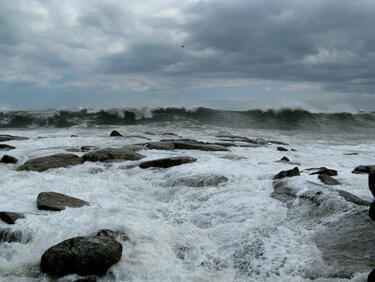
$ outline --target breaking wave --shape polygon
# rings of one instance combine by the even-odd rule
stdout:
[[[296,109],[286,108],[278,110],[262,110],[258,109],[243,111],[238,111],[220,110],[200,107],[193,109],[166,107],[168,108],[142,108],[134,109],[128,108],[108,109],[52,110],[4,110],[0,111],[0,128],[24,128],[55,127],[59,128],[75,126],[120,125],[126,125],[145,124],[159,122],[188,122],[240,128],[270,129],[285,130],[323,130],[346,131],[371,129],[375,128],[375,112],[343,113],[315,113],[302,109]]]

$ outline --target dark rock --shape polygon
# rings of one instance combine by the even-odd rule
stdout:
[[[286,177],[288,177],[299,176],[300,174],[298,167],[296,167],[290,170],[281,171],[276,175],[272,178],[275,180],[276,179],[280,179]]]
[[[375,198],[375,171],[374,173],[370,173],[368,179],[368,183],[369,189]]]
[[[220,156],[220,158],[230,160],[242,160],[247,159],[246,157],[235,155],[224,155]]]
[[[318,178],[324,183],[328,185],[340,185],[341,183],[337,180],[330,176],[325,174],[319,174]]]
[[[323,174],[329,176],[336,176],[338,174],[336,170],[325,168],[327,167],[322,167],[317,170],[319,171],[317,171],[309,174],[312,175],[319,174],[319,175]]]
[[[78,135],[70,135],[70,137],[78,137]]]
[[[371,220],[375,221],[375,201],[372,201],[374,202],[370,205],[369,212],[369,216]]]
[[[296,152],[297,150],[292,148],[291,150],[292,152]]]
[[[273,144],[280,145],[288,146],[290,144],[286,143],[279,141],[272,140],[268,140],[267,143]]]
[[[174,166],[182,165],[183,164],[195,162],[197,160],[196,158],[188,157],[172,157],[168,158],[165,158],[159,159],[143,162],[138,166],[143,169],[153,167],[164,168],[168,168]]]
[[[0,219],[3,221],[8,224],[13,224],[19,219],[25,218],[25,215],[23,213],[19,213],[3,211],[1,212],[0,213]]]
[[[372,173],[372,170],[375,174],[375,165],[359,165],[361,166],[357,166],[352,172],[352,173],[359,174],[365,174]]]
[[[66,150],[66,151],[73,152],[88,152],[93,150],[97,150],[100,148],[96,146],[92,146],[84,145],[85,146],[78,147],[74,147],[67,149]]]
[[[345,153],[342,155],[358,155],[358,153]]]
[[[96,162],[96,161],[105,162],[122,161],[127,160],[139,160],[145,157],[145,156],[138,153],[128,148],[124,147],[125,148],[110,148],[102,149],[84,154],[82,157],[85,161],[89,161]]]
[[[143,145],[148,149],[161,150],[174,150],[175,148],[173,142],[165,141],[163,142],[150,142]]]
[[[5,144],[0,144],[0,150],[8,151],[14,149],[16,149],[16,147]]]
[[[276,148],[278,149],[276,150],[281,151],[288,151],[288,149],[280,146]]]
[[[14,157],[9,155],[5,155],[1,158],[0,162],[3,163],[12,163],[14,164],[18,162],[18,161],[19,160]]]
[[[124,136],[116,130],[114,130],[110,133],[110,137],[119,137]]]
[[[164,136],[179,136],[177,134],[170,132],[165,132],[160,135]]]
[[[176,149],[193,150],[212,151],[230,151],[226,147],[217,145],[206,144],[202,143],[194,142],[174,141],[173,144],[174,145]]]
[[[296,198],[298,190],[293,187],[288,185],[287,183],[282,180],[277,180],[273,182],[273,183],[274,190],[271,196],[276,199],[283,202],[287,202],[292,200]]]
[[[38,195],[37,202],[37,206],[39,210],[46,210],[59,211],[63,210],[67,207],[77,208],[80,207],[84,206],[89,205],[89,203],[80,199],[69,196],[68,196],[64,194],[53,192],[43,192]]]
[[[216,175],[197,175],[195,176],[185,177],[179,178],[175,180],[170,183],[171,186],[178,186],[199,187],[211,186],[212,187],[218,186],[219,184],[224,183],[228,181],[228,178],[224,176]]]
[[[108,229],[100,229],[96,234],[96,236],[102,236],[111,238],[116,240],[118,239],[124,241],[130,240],[129,239],[129,237],[127,233],[122,231],[115,231]]]
[[[24,244],[28,243],[32,238],[31,234],[27,232],[19,230],[13,230],[9,228],[3,229],[0,228],[0,242],[5,242],[9,243],[16,242]]]
[[[342,197],[347,201],[353,203],[357,205],[364,206],[370,206],[371,204],[371,203],[358,197],[355,195],[343,190],[342,190],[337,189],[333,191],[335,191]]]
[[[122,245],[114,239],[103,236],[97,237],[77,237],[68,239],[46,250],[42,256],[40,266],[42,272],[55,277],[61,277],[68,274],[89,275],[97,275],[101,276],[105,275],[110,267],[120,261],[122,253]]]
[[[73,154],[58,154],[54,155],[49,156],[32,159],[27,161],[22,165],[17,168],[18,171],[27,170],[29,170],[41,172],[49,169],[56,168],[66,167],[81,164],[84,162],[83,159]]]
[[[0,142],[5,142],[13,140],[26,140],[30,138],[17,136],[5,135],[0,135]]]
[[[285,156],[283,157],[282,157],[280,161],[285,162],[290,162],[290,159]]]
[[[369,274],[367,280],[367,282],[375,282],[375,269],[373,269]]]

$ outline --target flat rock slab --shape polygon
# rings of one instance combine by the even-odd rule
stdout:
[[[27,232],[20,230],[13,230],[9,228],[3,229],[0,228],[0,243],[3,242],[11,243],[16,242],[24,244],[28,243],[32,238],[31,234]]]
[[[14,164],[18,162],[18,159],[12,156],[8,155],[4,155],[1,159],[0,162],[3,163],[12,163]]]
[[[49,156],[32,159],[27,161],[22,165],[17,168],[18,171],[36,171],[40,172],[48,170],[48,169],[65,167],[77,165],[84,163],[83,159],[73,154],[57,154],[55,155],[51,155]]]
[[[318,178],[324,183],[328,185],[340,185],[341,183],[339,181],[332,177],[328,175],[324,174],[319,174]]]
[[[59,211],[63,210],[67,207],[77,208],[80,207],[89,205],[89,203],[80,199],[69,196],[68,196],[64,194],[53,192],[43,192],[38,195],[37,202],[37,208],[40,210],[44,210]]]
[[[84,154],[82,157],[85,161],[100,162],[111,162],[129,160],[139,160],[145,157],[145,156],[125,147],[126,148],[110,148],[102,149]]]
[[[347,201],[353,203],[357,205],[364,206],[370,206],[371,204],[371,202],[365,200],[360,198],[355,195],[343,190],[338,189],[334,190],[342,197]]]
[[[165,158],[159,159],[143,162],[138,166],[143,169],[144,169],[152,167],[165,168],[167,168],[180,165],[194,162],[198,159],[190,157],[171,157],[169,158]]]
[[[11,150],[16,149],[16,147],[5,144],[0,144],[0,150],[7,151]]]
[[[352,172],[352,173],[359,174],[364,174],[375,173],[375,165],[362,165],[355,167],[355,168]]]
[[[176,141],[175,141],[173,142],[172,142],[176,149],[193,150],[212,151],[229,151],[229,149],[223,146],[218,145],[208,144],[197,142]]]
[[[96,237],[77,237],[68,239],[57,244],[45,251],[41,258],[40,268],[42,272],[55,277],[61,277],[69,274],[88,275],[97,275],[101,276],[105,275],[110,267],[120,261],[122,254],[122,245],[114,239],[104,236],[98,236]]]
[[[217,186],[222,183],[228,182],[228,178],[224,176],[216,175],[195,175],[197,176],[184,177],[174,180],[169,184],[172,186],[178,186],[199,187],[204,187],[208,186],[209,187],[213,187]]]
[[[4,142],[14,140],[26,140],[30,138],[17,136],[7,135],[0,135],[0,142]]]
[[[9,224],[13,224],[19,219],[25,218],[25,215],[23,213],[9,212],[5,211],[1,211],[0,214],[0,219],[6,223]]]

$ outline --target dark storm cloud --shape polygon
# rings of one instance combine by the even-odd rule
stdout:
[[[288,0],[174,1],[170,0],[141,2],[109,0],[105,1],[36,1],[3,0],[0,4],[0,81],[3,88],[8,85],[10,90],[15,85],[36,85],[43,88],[65,88],[72,91],[79,90],[96,91],[100,90],[119,91],[165,90],[177,88],[247,84],[251,81],[283,81],[289,83],[317,83],[329,92],[375,94],[375,34],[373,30],[375,23],[375,1],[326,0],[306,1]]]

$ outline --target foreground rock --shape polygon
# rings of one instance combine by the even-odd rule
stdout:
[[[213,187],[217,186],[222,183],[228,182],[228,178],[224,176],[216,175],[195,175],[197,176],[184,177],[174,180],[169,184],[172,186],[178,186],[199,187],[204,187],[208,186],[209,187]]]
[[[3,211],[1,212],[0,213],[0,219],[6,223],[9,224],[15,224],[15,222],[19,219],[25,218],[25,215],[23,213],[19,213]]]
[[[28,243],[32,238],[31,234],[27,232],[19,230],[13,230],[9,228],[3,229],[0,228],[0,243],[3,242],[11,243],[16,242],[24,244]]]
[[[9,155],[5,155],[1,158],[0,162],[3,163],[12,163],[14,164],[18,162],[18,161],[19,160],[14,157]]]
[[[111,162],[129,160],[139,160],[145,157],[144,155],[135,152],[135,151],[125,147],[123,148],[110,148],[102,149],[84,154],[82,157],[85,161],[98,162],[96,161],[103,162]]]
[[[300,175],[300,171],[299,171],[298,167],[296,167],[290,170],[281,171],[273,177],[274,181],[276,179],[279,179],[287,177],[299,176]]]
[[[370,175],[369,173],[368,182],[369,189],[374,197],[375,197],[375,173],[371,173]]]
[[[165,158],[159,159],[143,162],[138,166],[143,169],[144,169],[152,167],[165,168],[167,168],[180,165],[194,162],[198,159],[190,157],[171,157],[169,158]]]
[[[0,150],[7,151],[11,150],[16,149],[16,147],[5,144],[0,144]]]
[[[37,202],[37,208],[40,210],[44,210],[59,211],[63,210],[67,207],[77,208],[80,207],[89,205],[89,203],[80,199],[69,196],[68,196],[64,194],[53,192],[43,192],[38,195]]]
[[[56,168],[67,167],[81,164],[84,162],[83,159],[73,154],[57,154],[55,155],[51,155],[49,156],[32,159],[27,161],[22,165],[17,168],[18,171],[25,171],[23,170],[30,171],[36,171],[40,172],[45,171],[49,169]]]
[[[350,278],[357,272],[370,272],[375,266],[375,254],[372,249],[375,243],[375,226],[368,216],[367,206],[369,203],[352,194],[345,191],[323,188],[315,188],[318,186],[311,186],[307,183],[303,184],[292,179],[286,181],[286,179],[275,181],[274,188],[273,197],[286,203],[289,209],[286,221],[292,225],[297,224],[302,224],[307,228],[314,231],[312,239],[321,252],[324,263],[316,273],[307,278],[315,279],[323,277],[328,278]]]
[[[375,201],[370,205],[369,212],[369,216],[371,220],[375,221]]]
[[[26,140],[29,138],[25,137],[16,136],[8,135],[0,135],[0,142],[5,142],[13,140]]]
[[[114,130],[110,133],[110,137],[122,137],[123,135],[116,130]]]
[[[69,274],[88,275],[97,275],[101,276],[105,275],[110,267],[120,261],[122,253],[122,245],[114,239],[104,236],[99,236],[95,237],[77,237],[66,240],[48,249],[42,256],[40,266],[42,272],[55,277],[61,277]]]
[[[364,174],[375,173],[375,165],[359,165],[361,166],[357,166],[352,172],[352,173],[359,174]]]
[[[318,178],[324,183],[328,185],[340,185],[341,183],[337,180],[332,177],[325,174],[319,174]]]

